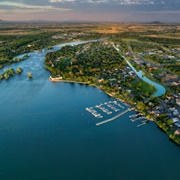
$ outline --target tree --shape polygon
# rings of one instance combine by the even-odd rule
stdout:
[[[172,125],[173,123],[174,122],[170,119],[168,119],[167,122],[168,125]]]
[[[149,92],[146,91],[145,94],[146,98],[147,97],[149,96]]]
[[[32,78],[32,73],[30,72],[28,72],[28,78]]]
[[[161,80],[161,83],[164,83],[165,81],[165,79],[163,77]]]
[[[21,68],[17,68],[16,70],[16,74],[21,74],[22,73],[22,69]]]
[[[6,80],[10,78],[8,77],[10,77],[8,73],[4,73],[4,77]]]
[[[145,106],[143,102],[138,102],[137,105],[138,110],[143,111],[145,108]]]
[[[0,80],[4,79],[3,78],[3,75],[1,73],[0,75]]]

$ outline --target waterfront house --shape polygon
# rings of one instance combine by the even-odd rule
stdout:
[[[97,80],[99,81],[97,82],[101,83],[105,80],[102,78]]]
[[[53,82],[62,80],[63,78],[59,75],[58,75],[54,77],[50,76],[49,79],[49,80]]]
[[[180,135],[180,129],[177,129],[175,132],[176,135]]]

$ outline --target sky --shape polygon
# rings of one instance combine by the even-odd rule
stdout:
[[[153,21],[170,22],[180,22],[180,0],[6,0],[0,0],[0,19],[3,20],[17,21],[30,20],[37,20],[60,21],[93,21],[97,22],[102,21],[111,22],[149,22]]]

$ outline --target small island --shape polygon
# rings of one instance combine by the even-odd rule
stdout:
[[[33,77],[31,72],[28,72],[28,78],[30,79],[34,78]]]
[[[21,68],[17,68],[16,71],[12,68],[9,68],[5,70],[3,74],[0,74],[0,80],[6,79],[7,80],[11,77],[13,77],[16,73],[17,75],[22,73],[23,71],[23,69]]]

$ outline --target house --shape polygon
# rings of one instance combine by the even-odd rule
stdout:
[[[173,108],[169,108],[170,111],[174,112],[176,110],[174,106]]]
[[[152,102],[149,102],[149,106],[153,105],[152,104]]]
[[[176,100],[176,104],[180,105],[180,98],[179,98],[177,99]]]
[[[172,118],[173,123],[177,123],[179,120],[178,118]]]
[[[179,115],[179,112],[178,111],[174,111],[173,114],[175,116]]]
[[[103,79],[98,79],[98,82],[101,83],[105,80],[102,78]]]
[[[50,76],[49,80],[53,82],[60,81],[63,79],[59,74],[58,76],[54,77]]]
[[[180,135],[180,129],[177,129],[175,132],[176,135]]]
[[[180,127],[180,122],[178,122],[176,123],[175,124],[179,129]]]

